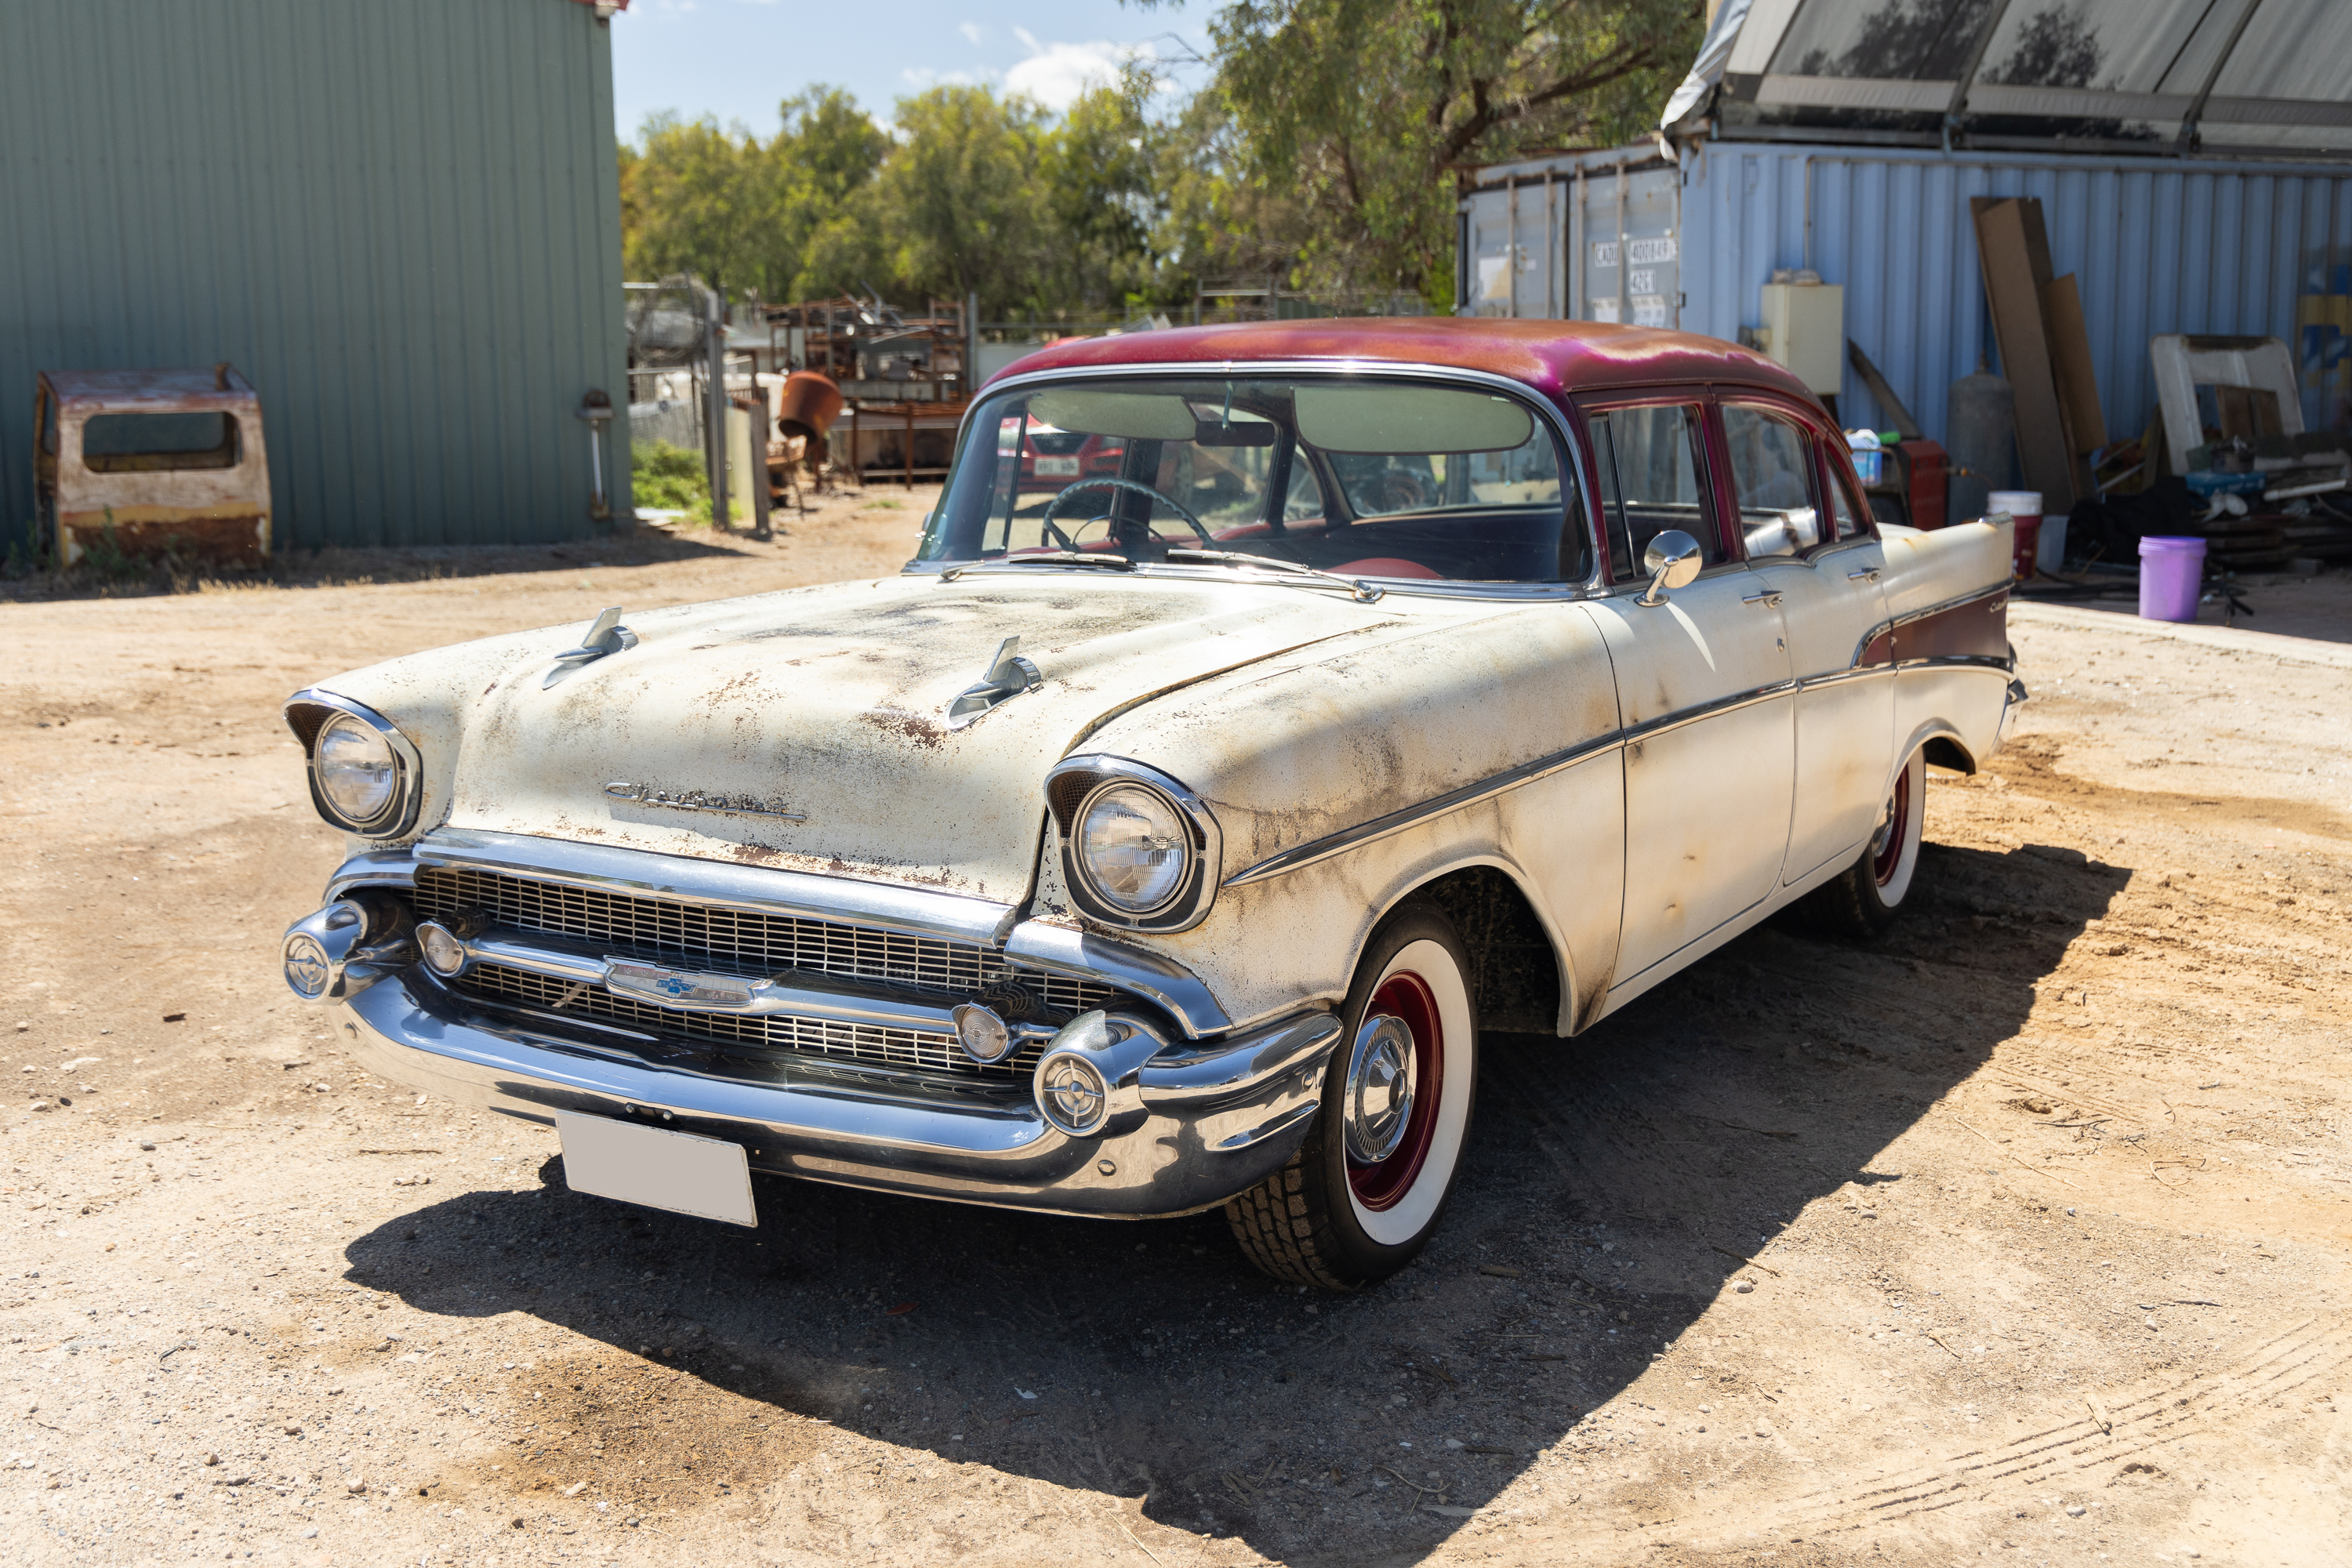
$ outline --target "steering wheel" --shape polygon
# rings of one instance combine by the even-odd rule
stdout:
[[[1146,484],[1117,478],[1098,478],[1083,480],[1065,488],[1046,505],[1041,519],[1043,530],[1053,536],[1066,550],[1075,551],[1078,548],[1070,537],[1054,525],[1057,510],[1067,497],[1081,490],[1096,488],[1104,488],[1133,491],[1163,503],[1179,516],[1205,545],[1215,547],[1217,541],[1192,511],[1172,498]]]

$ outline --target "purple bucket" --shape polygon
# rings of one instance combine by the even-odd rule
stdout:
[[[2140,539],[2139,616],[2144,618],[2179,623],[2195,621],[2207,542],[2201,537],[2148,536]]]

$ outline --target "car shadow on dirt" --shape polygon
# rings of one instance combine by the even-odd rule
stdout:
[[[1034,1216],[763,1179],[756,1232],[570,1194],[552,1158],[539,1190],[457,1195],[362,1236],[347,1251],[353,1275],[436,1315],[530,1314],[619,1352],[530,1409],[541,1436],[515,1440],[551,1479],[593,1474],[680,1506],[773,1480],[790,1457],[742,1448],[729,1461],[717,1426],[668,1394],[668,1430],[595,1377],[641,1376],[648,1363],[683,1371],[674,1388],[701,1388],[1001,1473],[1139,1500],[1150,1520],[1290,1561],[1410,1561],[1441,1542],[1731,1290],[1774,1234],[1807,1205],[1847,1184],[1900,1184],[1883,1151],[2023,1023],[2038,984],[2128,880],[2129,871],[2041,845],[2001,852],[1928,844],[1906,919],[1888,938],[1865,945],[1824,939],[1784,920],[1746,935],[1576,1041],[1488,1036],[1471,1162],[1440,1236],[1416,1264],[1379,1288],[1341,1299],[1275,1285],[1242,1263],[1217,1213],[1133,1225]],[[1666,1439],[1620,1431],[1611,1467],[1640,1476]]]

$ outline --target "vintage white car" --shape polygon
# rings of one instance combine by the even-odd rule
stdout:
[[[1999,744],[2017,687],[2004,624],[2012,552],[2005,517],[1921,532],[1874,526],[1836,426],[1791,376],[1728,343],[1587,323],[1425,320],[1200,328],[1053,346],[993,381],[967,416],[943,498],[901,574],[505,636],[346,673],[289,700],[318,809],[352,839],[319,909],[287,933],[285,975],[299,995],[337,1005],[361,1060],[391,1079],[555,1129],[575,1189],[753,1225],[751,1171],[1075,1215],[1169,1216],[1222,1205],[1246,1255],[1280,1279],[1344,1289],[1395,1271],[1430,1237],[1462,1164],[1484,1028],[1574,1035],[1795,900],[1865,935],[1905,902],[1920,846],[1926,764],[1971,771]],[[1115,472],[1047,474],[1038,455],[1066,446]]]

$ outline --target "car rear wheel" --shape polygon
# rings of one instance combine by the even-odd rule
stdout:
[[[1413,903],[1399,910],[1376,930],[1340,1014],[1347,1028],[1327,1070],[1319,1115],[1298,1152],[1282,1169],[1226,1204],[1227,1219],[1244,1254],[1262,1270],[1282,1280],[1338,1290],[1353,1289],[1385,1278],[1411,1261],[1433,1233],[1457,1177],[1474,1102],[1476,1070],[1475,1019],[1464,947],[1449,919],[1433,906]]]
[[[1812,909],[1824,923],[1843,933],[1864,938],[1879,934],[1890,925],[1906,900],[1916,872],[1924,826],[1926,767],[1924,750],[1914,752],[1895,778],[1874,835],[1856,861],[1837,878],[1810,896]]]

